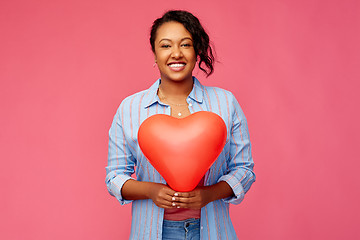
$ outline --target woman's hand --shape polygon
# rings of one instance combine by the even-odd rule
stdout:
[[[175,207],[179,208],[183,208],[200,209],[205,206],[209,203],[216,200],[233,196],[233,192],[229,185],[225,182],[222,181],[218,183],[210,186],[203,186],[195,188],[193,191],[187,192],[175,192],[173,196],[172,201],[175,205]]]
[[[183,208],[200,209],[206,205],[210,202],[213,201],[212,195],[210,187],[197,187],[197,188],[190,192],[176,192],[173,197],[173,202],[175,203],[175,207],[179,208]]]
[[[122,188],[122,195],[124,199],[130,200],[151,199],[158,207],[165,208],[174,208],[172,197],[176,192],[166,185],[160,183],[148,182],[138,181],[133,179],[129,179],[129,180],[125,182]]]
[[[150,199],[159,207],[162,208],[172,208],[176,207],[173,203],[173,197],[176,192],[166,185],[158,183],[152,183],[150,186],[148,194]]]

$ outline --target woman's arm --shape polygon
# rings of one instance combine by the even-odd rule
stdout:
[[[106,168],[107,175],[106,176],[106,182],[109,193],[117,198],[120,203],[124,204],[132,202],[132,200],[143,199],[152,199],[157,206],[164,208],[174,207],[172,204],[172,196],[176,192],[164,184],[148,182],[144,182],[135,180],[130,176],[134,173],[134,169],[136,164],[136,160],[133,155],[127,140],[125,132],[126,126],[123,126],[127,115],[123,116],[123,113],[126,112],[127,106],[127,98],[120,105],[114,117],[109,133],[109,142],[108,165]]]
[[[255,175],[253,171],[253,160],[251,154],[251,146],[246,119],[235,97],[231,94],[230,98],[231,100],[231,117],[232,121],[231,126],[230,148],[229,157],[227,161],[228,172],[224,175],[220,176],[216,184],[210,186],[198,187],[194,191],[187,193],[178,193],[179,197],[176,201],[177,206],[187,208],[200,208],[204,206],[208,203],[220,199],[222,199],[227,202],[235,204],[239,204],[243,199],[245,194],[255,180]]]
[[[229,160],[228,158],[227,165],[229,171],[218,179],[218,182],[223,181],[229,184],[232,189],[234,193],[233,197],[222,199],[226,202],[234,204],[240,204],[244,198],[245,195],[255,181],[256,179],[255,175],[253,171],[254,164],[251,152],[251,144],[250,140],[248,127],[246,118],[240,106],[235,97],[231,93],[231,105],[230,110],[232,114],[232,125],[231,130]]]
[[[177,207],[171,203],[173,203],[173,198],[175,191],[170,188],[166,185],[160,183],[146,182],[138,181],[133,179],[129,179],[129,180],[125,182],[122,188],[121,192],[124,199],[128,200],[151,199],[158,207],[165,208],[172,208]]]
[[[132,201],[124,199],[121,194],[121,190],[123,186],[131,177],[134,172],[136,162],[126,140],[123,127],[122,125],[124,116],[122,116],[123,109],[126,104],[126,99],[120,105],[114,117],[109,133],[108,165],[106,167],[106,177],[105,181],[109,192],[111,195],[115,196],[118,201],[123,205],[131,202]]]

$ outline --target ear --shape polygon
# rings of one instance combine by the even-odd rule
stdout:
[[[154,68],[157,64],[157,59],[155,53],[154,54],[154,62],[153,66]]]

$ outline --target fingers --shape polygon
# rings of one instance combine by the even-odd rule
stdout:
[[[181,198],[188,198],[195,197],[197,195],[197,191],[192,191],[190,192],[176,192],[174,196],[177,196]]]
[[[199,209],[203,206],[202,205],[200,201],[190,201],[189,199],[185,201],[188,201],[186,202],[173,202],[172,205],[173,203],[173,208],[177,208],[190,209]]]
[[[152,198],[152,199],[157,206],[163,208],[173,208],[177,206],[174,204],[173,197],[174,196],[176,192],[167,186],[165,185],[157,185],[161,187],[159,189],[158,187],[157,193],[156,193],[154,198]]]
[[[208,203],[204,200],[204,198],[201,193],[201,189],[196,189],[190,192],[177,192],[173,190],[169,187],[165,185],[163,185],[158,189],[157,193],[154,198],[152,198],[154,202],[158,207],[165,208],[186,208],[199,209],[205,205]]]
[[[171,196],[172,196],[177,192],[175,191],[168,186],[166,185],[165,184],[163,189],[165,193]]]
[[[199,191],[195,190],[194,191],[188,192],[176,192],[172,197],[172,204],[174,207],[181,208],[190,208],[197,209],[201,208],[202,200],[201,202],[201,197]]]
[[[198,190],[193,190],[195,191],[187,192],[177,192],[174,194],[175,200],[175,201],[182,202],[186,203],[189,202],[193,201],[193,198],[198,198],[200,193],[199,192]]]

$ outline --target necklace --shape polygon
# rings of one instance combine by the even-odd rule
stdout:
[[[178,111],[177,115],[180,117],[182,116],[182,112],[186,109],[188,109],[188,103],[179,104],[177,103],[173,103],[167,100],[167,98],[163,95],[161,90],[159,86],[158,91],[158,95],[160,99],[160,100],[165,102],[171,106],[176,107],[174,106],[179,107],[184,107],[179,110],[176,111]]]

